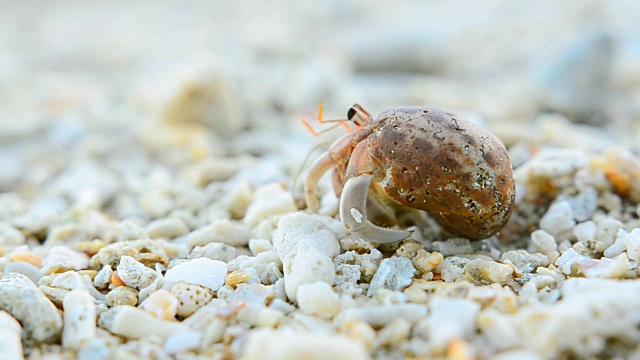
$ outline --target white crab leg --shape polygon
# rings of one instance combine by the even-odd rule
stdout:
[[[377,226],[368,221],[366,215],[366,203],[370,185],[374,175],[370,174],[364,174],[351,178],[346,182],[340,199],[340,215],[342,223],[352,232],[360,236],[366,240],[381,243],[395,242],[406,238],[410,236],[411,232],[385,228]]]
[[[305,197],[308,207],[312,212],[316,212],[319,207],[319,203],[316,190],[316,186],[321,176],[337,164],[336,162],[331,156],[329,152],[325,152],[311,165],[310,170],[304,181]]]

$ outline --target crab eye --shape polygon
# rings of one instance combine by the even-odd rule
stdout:
[[[356,110],[352,107],[350,108],[349,109],[347,115],[347,119],[349,120],[353,120],[352,119],[356,114]]]

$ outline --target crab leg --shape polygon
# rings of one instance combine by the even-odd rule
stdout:
[[[305,195],[307,206],[313,213],[319,209],[319,203],[316,189],[316,185],[322,175],[337,164],[336,160],[331,155],[329,151],[327,151],[314,161],[304,181]]]
[[[316,190],[316,186],[321,176],[332,168],[341,166],[348,162],[353,148],[361,140],[358,136],[369,135],[366,133],[360,132],[347,134],[335,141],[327,152],[323,153],[310,167],[310,169],[306,176],[304,181],[305,197],[308,209],[314,212],[319,209],[319,203]]]
[[[377,164],[378,162],[370,155],[368,139],[357,144],[352,153],[347,168],[345,177],[347,180],[340,198],[340,212],[341,220],[350,231],[355,233],[367,240],[382,243],[399,241],[411,235],[411,232],[390,229],[377,226],[370,222],[366,215],[367,200],[370,190],[371,182],[377,175],[381,176],[382,170]]]
[[[340,214],[341,220],[347,227],[352,232],[367,240],[382,243],[395,242],[407,238],[412,232],[389,229],[377,226],[368,221],[366,215],[366,208],[367,196],[371,182],[374,177],[374,174],[363,174],[350,179],[345,183],[344,190],[340,199]]]

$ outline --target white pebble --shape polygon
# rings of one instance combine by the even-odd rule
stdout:
[[[311,250],[302,250],[291,260],[283,260],[284,272],[284,278],[285,290],[288,297],[295,301],[297,300],[298,288],[302,284],[320,281],[333,284],[335,279],[335,267],[330,257],[322,253]]]
[[[340,246],[336,234],[331,226],[331,222],[338,221],[333,219],[316,215],[313,216],[300,212],[280,217],[277,229],[274,233],[273,243],[279,257],[283,263],[285,291],[288,297],[295,301],[297,297],[297,289],[301,284],[322,281],[333,285],[335,278],[335,267],[332,258],[340,252]]]
[[[326,319],[332,318],[334,316],[340,311],[340,301],[338,296],[329,284],[324,282],[311,283],[303,284],[298,287],[297,300],[299,308],[304,312],[311,315]]]
[[[622,222],[618,220],[613,218],[608,217],[603,220],[597,223],[597,229],[595,237],[596,241],[601,244],[602,249],[598,249],[599,251],[603,251],[614,243],[617,233],[619,229],[623,228]]]
[[[22,337],[22,328],[19,322],[6,312],[1,310],[0,311],[0,354],[2,354],[3,359],[24,359],[21,335]]]
[[[275,309],[262,306],[251,305],[241,308],[236,316],[238,321],[245,322],[255,327],[276,328],[284,317],[284,313]]]
[[[64,246],[56,246],[51,248],[47,256],[43,260],[41,270],[43,274],[49,274],[57,272],[64,272],[70,270],[79,270],[86,269],[89,264],[89,257],[84,253],[70,249]]]
[[[552,204],[550,207],[540,220],[540,228],[555,236],[566,230],[571,229],[575,224],[573,217],[573,212],[570,204],[566,201],[559,201]]]
[[[625,239],[623,240],[626,244],[626,248],[629,259],[636,261],[640,261],[640,228],[634,228],[631,232],[626,234]]]
[[[158,275],[155,271],[147,267],[130,256],[121,256],[119,265],[117,267],[117,272],[120,279],[128,286],[132,288],[139,289],[145,288],[152,284],[156,279]]]
[[[530,350],[518,349],[510,350],[498,354],[491,359],[495,360],[541,360],[544,358],[536,352]]]
[[[168,217],[166,218],[158,219],[150,222],[147,228],[148,233],[151,238],[166,238],[171,239],[190,232],[187,226],[182,219],[177,218],[173,217]]]
[[[607,258],[595,259],[590,258],[586,259],[580,258],[575,260],[575,264],[577,265],[580,272],[584,274],[585,277],[590,278],[613,279],[620,278],[624,278],[629,271],[630,264],[629,259],[626,254],[621,254],[612,259]]]
[[[105,297],[106,304],[111,307],[116,306],[125,305],[129,305],[134,306],[138,304],[138,291],[130,287],[126,286],[118,286],[107,293]]]
[[[164,320],[171,320],[175,318],[179,302],[175,295],[164,289],[160,289],[148,296],[140,305],[141,308],[156,318]]]
[[[293,212],[297,210],[291,193],[285,189],[278,183],[273,183],[261,186],[255,190],[254,197],[247,209],[243,220],[246,225],[255,226],[262,220],[274,215],[279,215]]]
[[[444,259],[444,260],[441,264],[437,266],[436,271],[441,274],[441,278],[446,282],[453,282],[460,278],[464,275],[464,266],[469,263],[469,259],[458,257],[449,257]]]
[[[557,250],[557,246],[556,239],[552,235],[547,232],[543,230],[535,230],[531,235],[531,240],[535,250],[543,254],[548,256]]]
[[[191,315],[200,308],[207,304],[212,299],[213,295],[211,291],[206,287],[199,285],[187,283],[183,281],[177,281],[171,288],[171,293],[178,301],[177,314],[182,317],[187,317]]]
[[[160,217],[164,216],[170,212],[175,206],[173,199],[167,194],[155,189],[147,190],[140,195],[139,200],[139,206],[146,212],[153,217]]]
[[[67,294],[63,302],[64,316],[64,324],[62,336],[62,342],[63,348],[77,350],[86,342],[96,337],[96,311],[93,297],[86,292],[81,290],[74,290]]]
[[[596,223],[590,220],[577,224],[572,230],[574,235],[578,241],[586,245],[595,241],[595,237],[597,228]]]
[[[581,259],[592,259],[583,255],[582,255],[577,252],[571,247],[568,251],[563,252],[561,256],[557,258],[554,264],[565,274],[568,275],[572,273],[572,267],[576,260]]]
[[[273,245],[278,254],[281,258],[293,255],[298,252],[298,247],[310,247],[330,257],[334,257],[340,253],[340,246],[338,239],[346,235],[344,231],[344,227],[341,222],[335,219],[324,216],[314,215],[310,215],[303,212],[296,212],[296,213],[283,216],[278,222],[278,226],[273,236]],[[336,225],[343,230],[339,233],[335,229]]]
[[[187,351],[196,349],[200,344],[202,336],[201,332],[193,331],[186,331],[175,334],[169,337],[166,341],[163,348],[169,354],[175,354]]]
[[[57,177],[53,183],[53,187],[55,191],[61,193],[77,202],[79,207],[93,207],[98,208],[106,201],[111,198],[118,188],[118,182],[114,175],[103,166],[94,161],[84,160],[86,161],[74,161]]]
[[[25,238],[24,234],[13,226],[5,222],[0,221],[0,246],[10,246],[8,245],[15,246],[20,245],[25,243]]]
[[[191,252],[187,258],[192,259],[203,257],[208,258],[214,260],[218,260],[226,263],[236,258],[236,248],[223,243],[217,242],[212,242],[214,243],[209,243],[203,246],[196,246]]]
[[[254,256],[260,253],[274,249],[272,244],[270,240],[265,239],[250,239],[248,245],[251,252]]]
[[[42,276],[40,269],[32,264],[24,261],[13,261],[8,263],[8,264],[4,266],[4,273],[19,273],[24,275],[28,277],[34,284],[38,284]]]
[[[193,247],[199,245],[206,245],[215,242],[223,243],[235,247],[244,246],[248,244],[250,231],[248,226],[240,222],[229,219],[216,219],[211,224],[195,230],[188,235],[188,246]]]
[[[368,296],[374,296],[379,289],[388,289],[396,291],[401,291],[409,285],[410,285],[416,271],[411,261],[404,257],[393,257],[382,260],[378,269],[374,275],[367,293]]]
[[[21,323],[28,337],[40,342],[57,342],[62,330],[62,319],[60,314],[55,306],[40,290],[31,280],[24,275],[16,273],[4,274],[0,282],[0,310],[4,310],[10,314]]]
[[[101,289],[105,288],[111,283],[111,279],[113,274],[113,271],[109,265],[104,265],[102,268],[96,275],[93,282],[95,287],[99,289]]]
[[[235,181],[225,183],[225,192],[219,200],[215,203],[214,208],[221,208],[228,212],[235,218],[244,218],[247,208],[253,197],[253,192],[249,182],[243,179],[239,179]]]
[[[479,330],[492,346],[499,351],[507,349],[517,345],[519,340],[516,327],[511,321],[509,316],[493,308],[487,308],[478,315],[477,321]]]
[[[636,257],[630,253],[638,252],[635,238],[638,236],[634,232],[640,231],[640,229],[636,228],[637,229],[633,229],[631,233],[627,233],[624,229],[619,229],[616,235],[616,238],[612,245],[605,250],[603,254],[606,257],[611,258],[616,256],[622,253],[626,250],[629,254],[630,260],[632,256]]]
[[[279,330],[258,329],[250,332],[241,357],[246,360],[308,359],[312,360],[333,359],[338,360],[343,359],[353,360],[370,359],[369,355],[363,345],[342,335],[330,335],[315,333],[287,332]]]
[[[229,303],[238,302],[244,302],[248,304],[252,304],[262,306],[266,305],[270,299],[272,299],[275,295],[275,291],[273,286],[266,286],[259,283],[242,283],[237,285],[236,290],[229,296],[227,300]]]
[[[224,280],[227,273],[227,266],[224,262],[203,258],[198,258],[182,262],[167,271],[165,277],[163,288],[167,289],[171,289],[176,282],[183,281],[189,284],[201,285],[215,291],[224,285]]]
[[[51,283],[51,286],[54,287],[63,289],[71,291],[74,290],[85,290],[84,282],[81,277],[77,272],[73,271],[68,271],[61,274],[57,274]]]
[[[200,332],[202,335],[201,343],[203,347],[207,347],[222,340],[228,325],[228,320],[219,317],[220,308],[226,303],[223,301],[217,300],[213,300],[213,302],[217,302],[216,306],[209,305],[200,309],[194,314],[183,321],[182,324],[189,326],[190,329]]]
[[[431,315],[429,319],[429,340],[439,349],[444,350],[451,340],[458,338],[469,338],[475,331],[476,318],[480,310],[480,304],[469,300],[435,297],[430,302]]]
[[[506,264],[502,264],[495,261],[477,258],[472,260],[464,267],[464,271],[472,277],[476,281],[494,283],[503,283],[511,280],[514,271],[513,267]]]
[[[296,307],[279,298],[274,298],[269,307],[273,309],[281,312],[285,314],[288,314],[296,310]]]
[[[376,344],[376,332],[373,327],[366,323],[362,321],[348,321],[341,324],[340,328],[340,332],[357,341],[364,345],[367,350],[371,351],[375,348]]]
[[[427,309],[423,304],[404,304],[375,305],[344,309],[343,314],[339,315],[340,321],[344,322],[353,321],[363,321],[374,327],[380,327],[384,326],[396,318],[401,317],[415,323],[422,319],[427,317]]]
[[[161,320],[138,308],[126,305],[115,307],[106,312],[101,314],[99,322],[100,326],[108,330],[114,334],[130,339],[137,339],[155,335],[162,338],[166,338],[179,333],[191,331],[188,326],[176,321]]]
[[[408,320],[401,317],[395,319],[388,324],[382,329],[378,333],[378,342],[380,346],[385,347],[398,348],[402,346],[406,341],[409,338],[412,327],[412,323]]]

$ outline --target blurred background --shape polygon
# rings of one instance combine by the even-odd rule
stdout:
[[[399,105],[430,105],[458,112],[496,133],[510,147],[544,143],[562,147],[585,146],[595,150],[614,145],[638,150],[640,117],[640,7],[635,0],[595,1],[363,1],[273,1],[224,1],[140,2],[2,2],[0,25],[0,191],[20,191],[33,194],[65,174],[78,181],[99,182],[110,173],[149,172],[158,164],[185,174],[197,186],[242,175],[255,184],[290,178],[316,143],[329,141],[345,133],[340,128],[316,140],[298,123],[300,118],[314,119],[318,101],[324,104],[325,118],[342,118],[351,104],[358,102],[373,114]]]

